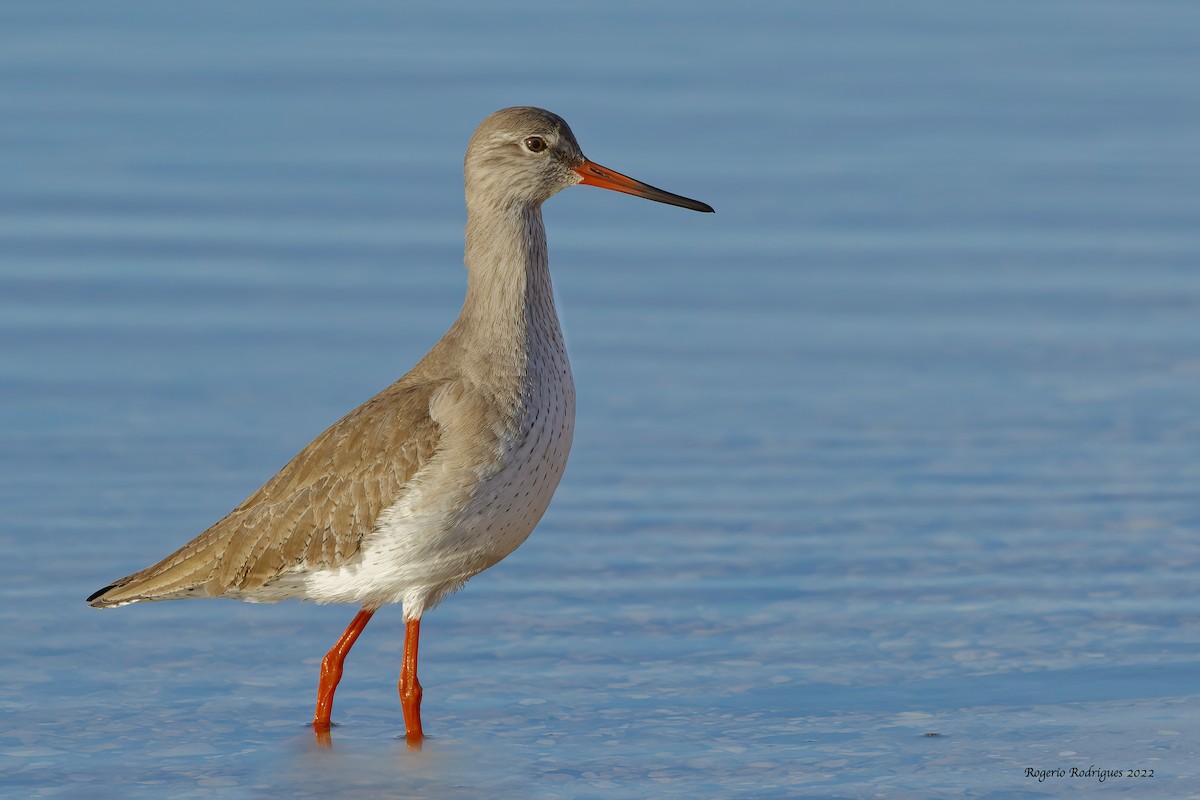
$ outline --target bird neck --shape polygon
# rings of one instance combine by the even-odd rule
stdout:
[[[472,341],[466,352],[481,360],[480,368],[507,373],[511,369],[524,374],[531,357],[540,361],[545,354],[565,351],[553,296],[544,228],[539,205],[517,205],[504,208],[468,208],[465,260],[468,271],[468,285],[466,299],[456,327],[464,338]]]

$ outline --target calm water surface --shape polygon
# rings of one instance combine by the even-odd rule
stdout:
[[[0,538],[1,794],[17,798],[496,797],[527,798],[995,798],[1112,795],[1144,798],[1200,796],[1200,507],[1200,286],[1199,11],[1187,3],[929,3],[603,3],[570,10],[469,2],[402,8],[392,3],[6,3],[0,10]],[[575,453],[554,505],[527,545],[426,618],[422,660],[428,746],[406,752],[396,691],[402,629],[399,608],[383,610],[355,649],[339,694],[332,751],[317,750],[307,729],[319,660],[354,612],[348,607],[177,602],[98,613],[82,603],[92,590],[167,553],[240,501],[329,423],[400,375],[448,328],[463,297],[461,155],[474,124],[496,107],[541,104],[566,116],[592,159],[718,208],[710,217],[590,189],[570,190],[546,205],[556,283],[581,395]],[[1126,777],[1069,777],[1094,765]],[[1026,769],[1068,771],[1039,782]]]

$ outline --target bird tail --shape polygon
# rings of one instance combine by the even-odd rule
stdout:
[[[204,590],[203,582],[197,583],[189,581],[183,584],[173,581],[154,580],[157,576],[151,573],[153,567],[125,577],[91,594],[87,599],[88,605],[95,608],[113,608],[137,602],[168,600],[189,597],[205,597],[210,595]]]
[[[220,596],[220,591],[214,592],[208,584],[212,573],[209,551],[220,544],[212,537],[198,537],[198,539],[159,562],[120,579],[90,595],[87,599],[89,606],[97,608],[109,608],[140,602]]]
[[[135,597],[126,597],[127,592],[122,591],[133,576],[131,576],[115,582],[91,594],[87,599],[89,606],[96,608],[104,608],[115,607],[147,598]]]

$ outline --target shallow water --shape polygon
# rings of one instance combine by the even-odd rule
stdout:
[[[1154,778],[1106,777],[1102,792],[1140,798],[1197,796],[1198,776],[1200,369],[1198,10],[1180,3],[939,3],[614,3],[571,11],[470,2],[400,10],[392,3],[6,4],[0,10],[0,413],[1,593],[0,788],[5,796],[70,798],[429,797],[1014,798],[1096,793],[1100,780],[1068,771],[1154,769]],[[334,419],[400,375],[448,327],[461,301],[461,154],[473,126],[495,107],[541,104],[566,116],[592,159],[717,207],[712,217],[580,188],[546,205],[555,278],[580,394],[575,453],[553,506],[527,545],[425,619],[422,655],[427,747],[406,751],[395,687],[402,631],[399,609],[382,610],[354,650],[338,695],[331,751],[317,748],[307,728],[319,659],[354,613],[347,607],[170,602],[100,614],[82,603],[92,590],[163,555],[226,512]]]

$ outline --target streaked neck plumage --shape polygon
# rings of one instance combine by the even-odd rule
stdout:
[[[469,202],[465,257],[468,273],[468,287],[464,305],[452,331],[463,346],[461,352],[468,372],[489,374],[493,379],[510,379],[525,375],[535,362],[565,360],[565,350],[555,306],[540,204],[514,204],[501,207]]]

